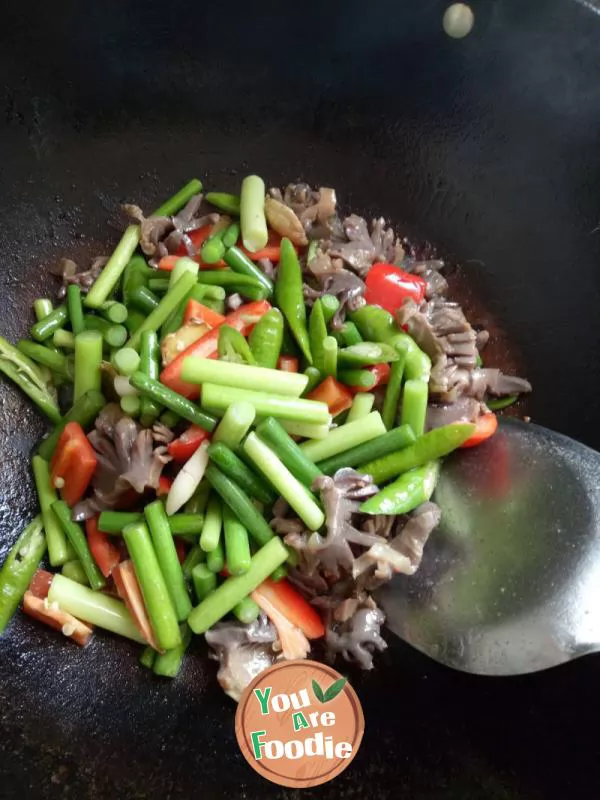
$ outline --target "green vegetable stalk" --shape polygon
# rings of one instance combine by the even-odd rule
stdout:
[[[288,552],[279,538],[275,537],[269,541],[252,557],[249,569],[242,575],[228,578],[202,601],[190,614],[188,622],[193,632],[197,634],[204,633],[253,591],[279,566],[288,558]]]

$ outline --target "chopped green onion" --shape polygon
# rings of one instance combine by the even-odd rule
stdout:
[[[220,496],[212,491],[209,498],[199,543],[203,552],[210,552],[214,550],[218,547],[221,536],[222,524],[222,509]]]
[[[260,387],[261,392],[297,398],[302,394],[308,381],[307,377],[301,373],[284,372],[280,370],[229,362],[198,358],[192,356],[183,360],[181,376],[183,381],[198,384],[212,383],[218,385],[250,390]]]
[[[166,511],[169,516],[173,514],[181,508],[192,496],[196,490],[204,476],[205,471],[209,461],[208,453],[209,441],[204,440],[178,473],[173,482],[168,495],[166,505]]]
[[[365,417],[372,411],[375,399],[375,395],[371,393],[362,392],[356,394],[353,399],[352,407],[349,411],[346,421],[346,424]]]
[[[325,459],[330,458],[358,445],[368,441],[386,432],[381,416],[378,412],[372,412],[366,417],[331,430],[326,438],[318,441],[311,441],[301,444],[300,448],[306,456],[316,463]]]
[[[340,303],[337,297],[329,294],[325,294],[320,298],[326,325],[328,325],[333,317],[340,307]]]
[[[292,474],[272,450],[254,433],[250,433],[246,439],[243,446],[245,453],[256,465],[296,512],[310,530],[317,530],[323,525],[325,518],[323,512],[313,497],[303,484]]]
[[[369,441],[346,450],[337,455],[318,462],[318,466],[323,473],[332,475],[339,469],[345,467],[353,467],[402,449],[415,442],[416,438],[412,430],[407,424],[393,429]]]
[[[197,262],[187,257],[183,257],[178,259],[173,270],[172,271],[169,278],[169,289],[173,287],[183,275],[188,273],[194,276],[195,280],[198,278],[199,266]]]
[[[256,252],[266,246],[268,241],[268,232],[264,209],[265,195],[265,185],[263,180],[254,174],[245,178],[242,183],[240,199],[240,220],[244,247],[251,252]]]
[[[74,557],[74,553],[51,506],[59,499],[52,484],[48,462],[36,454],[32,459],[32,466],[48,547],[48,553],[50,564],[55,567],[60,566]]]
[[[75,339],[72,333],[63,329],[59,329],[54,332],[52,341],[55,347],[63,349],[74,349],[75,345]]]
[[[292,436],[297,436],[303,438],[318,440],[326,438],[330,431],[330,423],[318,424],[303,423],[284,419],[280,419],[279,422],[286,432]]]
[[[142,285],[132,290],[129,302],[143,313],[149,315],[158,307],[160,300],[149,287]]]
[[[56,603],[63,610],[81,620],[130,639],[139,643],[146,644],[145,640],[139,631],[124,603],[109,595],[94,591],[62,575],[55,575],[52,581],[48,595],[49,604]]]
[[[30,332],[33,338],[41,342],[45,341],[64,325],[68,320],[68,311],[66,305],[61,305],[55,309],[47,316],[33,325]]]
[[[209,595],[191,612],[188,622],[193,632],[197,634],[204,633],[253,591],[280,565],[284,562],[288,555],[286,548],[278,537],[274,537],[268,542],[252,557],[250,566],[247,572],[242,575],[228,578]]]
[[[85,331],[75,336],[75,367],[74,390],[74,400],[76,401],[89,391],[100,391],[101,385],[102,341],[102,335],[97,331]]]
[[[243,401],[233,402],[227,409],[212,437],[212,442],[215,443],[221,442],[234,451],[242,440],[254,422],[256,416],[256,412],[254,408],[250,403]]]
[[[130,377],[130,383],[143,394],[157,403],[167,407],[180,416],[198,425],[211,433],[216,425],[216,421],[213,417],[202,411],[193,403],[157,381],[150,378],[138,371]]]
[[[35,300],[33,305],[34,311],[35,316],[37,321],[41,321],[51,314],[53,310],[53,305],[51,300],[47,298],[40,298]]]
[[[308,488],[312,486],[313,481],[322,474],[321,470],[310,460],[277,420],[269,416],[257,426],[256,433],[272,449],[294,476]]]
[[[402,425],[408,424],[412,429],[416,437],[421,436],[424,432],[427,412],[428,396],[428,383],[423,380],[410,379],[405,382],[402,399],[401,422]]]
[[[181,643],[175,647],[161,654],[157,654],[154,661],[153,670],[154,674],[162,677],[175,678],[180,671],[185,653],[191,641],[192,635],[188,625],[184,624],[180,626]]]
[[[123,531],[123,537],[134,565],[136,575],[156,640],[160,648],[167,650],[177,646],[181,642],[181,638],[176,615],[163,574],[160,568],[147,526],[142,522],[137,522],[126,526]]]
[[[182,621],[186,619],[192,607],[187,590],[184,577],[178,556],[168,518],[161,501],[157,500],[145,507],[144,512],[158,562],[176,613],[178,620]]]
[[[202,191],[202,182],[198,179],[194,178],[187,183],[157,209],[153,212],[152,216],[156,217],[163,216],[173,216],[181,209],[196,195]]]
[[[160,301],[159,305],[149,315],[136,332],[129,339],[128,346],[138,349],[141,337],[143,331],[157,331],[170,315],[178,306],[195,283],[197,278],[192,274],[186,271],[180,278],[167,292]]]
[[[100,309],[113,290],[127,265],[132,257],[139,242],[140,232],[139,225],[130,225],[126,229],[116,248],[88,293],[84,304],[89,308]]]
[[[237,604],[232,610],[237,619],[244,624],[249,624],[256,620],[260,613],[260,608],[256,602],[250,597],[246,597]]]
[[[116,324],[122,324],[127,320],[128,314],[127,308],[123,303],[110,300],[103,303],[100,310],[101,314],[109,321]]]
[[[79,285],[75,284],[70,284],[67,288],[67,305],[72,332],[76,336],[85,329],[81,297],[81,290]]]
[[[211,204],[223,211],[229,214],[235,215],[239,215],[240,211],[240,197],[236,195],[220,192],[210,192],[205,195],[205,199]]]
[[[71,510],[67,504],[62,500],[58,500],[52,504],[52,508],[57,518],[73,548],[85,571],[91,588],[96,591],[102,589],[106,585],[106,581],[99,569],[90,551],[86,537],[82,530],[80,525],[71,519]]]
[[[337,368],[338,346],[336,339],[332,336],[328,336],[324,339],[322,347],[323,367],[323,374],[330,376],[335,377],[337,373]]]
[[[140,361],[140,355],[132,348],[125,347],[116,351],[112,358],[113,363],[116,369],[124,376],[129,376],[139,369]]]
[[[328,424],[331,419],[327,405],[321,402],[269,394],[265,392],[254,391],[209,383],[204,383],[202,389],[201,404],[207,410],[221,412],[226,410],[232,403],[244,400],[253,405],[258,415],[265,416],[271,416],[292,421],[316,424]]]
[[[217,587],[217,575],[212,571],[203,563],[199,563],[192,569],[191,576],[197,600],[200,602],[212,592]]]
[[[127,395],[120,398],[120,406],[124,414],[128,415],[129,417],[136,418],[140,415],[141,407],[141,398],[136,395]]]
[[[223,538],[225,550],[225,554],[228,572],[232,575],[240,575],[248,571],[251,561],[251,556],[248,532],[237,516],[226,503],[223,507]]]

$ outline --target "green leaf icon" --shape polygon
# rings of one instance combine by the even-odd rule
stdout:
[[[312,681],[312,686],[313,692],[315,696],[319,702],[324,703],[325,701],[325,697],[323,692],[320,686],[314,678]]]
[[[343,689],[346,683],[346,678],[342,677],[334,682],[325,692],[323,702],[328,702],[334,699]]]

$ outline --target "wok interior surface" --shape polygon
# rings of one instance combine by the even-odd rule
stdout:
[[[336,187],[344,209],[390,217],[401,233],[434,242],[450,262],[460,262],[496,324],[507,331],[535,391],[527,410],[536,421],[600,448],[595,391],[600,383],[599,286],[600,70],[597,43],[600,20],[588,7],[566,0],[489,0],[473,3],[476,30],[464,41],[449,40],[441,31],[442,2],[344,2],[244,5],[129,2],[27,5],[9,0],[3,5],[5,40],[0,55],[4,89],[0,209],[2,333],[13,340],[28,330],[32,301],[57,289],[47,268],[64,254],[80,261],[109,251],[118,238],[119,203],[127,199],[150,209],[193,175],[213,189],[234,191],[243,175],[254,171],[274,185],[297,179]],[[216,685],[215,669],[199,644],[176,682],[162,682],[138,666],[135,647],[101,635],[85,652],[20,616],[0,643],[0,794],[4,797],[290,797],[296,794],[267,784],[247,767],[234,741],[233,706]],[[597,797],[597,658],[590,657],[548,673],[506,680],[471,677],[442,668],[390,637],[390,646],[372,673],[351,676],[366,713],[366,736],[357,758],[344,774],[306,797],[543,798],[577,792],[579,797]],[[3,382],[0,387],[0,558],[34,512],[35,498],[27,454],[45,426],[27,402]]]

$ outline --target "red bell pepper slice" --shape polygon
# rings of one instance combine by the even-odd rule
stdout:
[[[126,560],[119,564],[112,575],[119,596],[125,603],[137,628],[151,647],[160,652],[145,606],[141,590],[137,579],[132,560]]]
[[[492,436],[496,431],[498,427],[498,420],[495,413],[490,412],[480,416],[475,423],[476,427],[474,432],[471,437],[464,442],[460,447],[465,448],[473,447],[478,445]]]
[[[269,238],[266,246],[260,250],[255,252],[251,252],[241,245],[240,248],[250,260],[255,261],[263,259],[268,259],[276,264],[280,262],[281,236],[273,231],[269,231]],[[294,249],[297,251],[298,249],[295,245]]]
[[[399,267],[389,264],[379,263],[373,265],[367,274],[366,281],[365,299],[367,303],[380,306],[393,314],[409,297],[419,304],[424,300],[427,284],[421,277],[407,272]]]
[[[388,384],[391,367],[386,363],[381,363],[369,367],[365,367],[365,370],[371,372],[375,378],[375,382],[369,387],[352,386],[348,387],[352,393],[365,392],[371,392],[378,386]]]
[[[61,632],[81,646],[87,646],[93,634],[93,628],[65,611],[51,605],[47,607],[43,599],[36,596],[30,591],[26,591],[23,600],[23,611],[30,616],[56,630]]]
[[[203,322],[211,328],[217,327],[225,322],[225,316],[191,298],[186,305],[183,322],[187,325],[192,321]]]
[[[330,375],[324,381],[317,386],[307,395],[307,399],[323,402],[327,404],[330,412],[333,417],[346,410],[352,406],[352,393],[349,388],[339,382]]]
[[[187,235],[191,241],[194,251],[198,252],[204,242],[209,236],[212,230],[213,226],[212,224],[208,224],[194,231],[190,231]],[[183,242],[176,251],[175,254],[177,257],[188,256],[188,252]]]
[[[59,490],[62,499],[70,506],[75,505],[83,496],[93,476],[97,463],[97,457],[82,428],[77,422],[70,422],[65,427],[60,437],[50,462],[52,482],[55,486],[57,481],[65,483]]]
[[[299,361],[296,357],[288,355],[282,355],[278,358],[277,365],[277,369],[283,371],[297,373],[299,370]]]
[[[187,551],[186,550],[186,546],[185,542],[180,539],[175,539],[175,546],[178,559],[181,565],[183,564],[186,558]]]
[[[111,539],[109,535],[98,530],[97,521],[97,517],[86,519],[85,523],[88,545],[92,555],[104,577],[109,577],[115,568],[120,562],[120,550]]]
[[[54,577],[54,574],[42,569],[39,569],[35,572],[28,590],[36,597],[43,600],[48,596],[50,586]]]
[[[174,461],[178,463],[185,463],[194,453],[198,448],[202,442],[209,438],[209,433],[193,423],[187,430],[183,432],[179,438],[174,440],[168,444],[167,448]]]
[[[156,493],[157,497],[166,496],[169,492],[171,488],[173,481],[168,477],[162,474],[159,479],[158,486]]]
[[[297,627],[310,639],[320,638],[324,635],[325,629],[320,616],[316,609],[284,578],[276,582],[267,578],[258,588],[258,592],[267,599],[270,604],[286,618],[289,622]]]
[[[189,399],[196,399],[199,394],[199,387],[185,382],[181,379],[181,370],[184,359],[190,356],[196,356],[202,358],[215,358],[217,354],[219,331],[219,326],[212,329],[197,341],[192,344],[165,367],[160,376],[161,382],[174,391]],[[224,324],[232,327],[247,336],[262,316],[271,309],[270,303],[264,300],[249,303],[232,312],[225,317]]]
[[[167,256],[163,256],[158,263],[158,269],[162,271],[171,272],[174,268],[177,262],[182,256],[178,256],[171,255]]]

